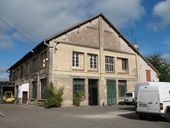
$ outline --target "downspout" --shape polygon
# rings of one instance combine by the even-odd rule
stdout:
[[[55,46],[50,45],[46,43],[46,40],[44,40],[44,42],[43,42],[47,47],[49,47],[49,49],[52,48],[52,63],[48,62],[48,67],[51,64],[51,72],[49,73],[51,75],[51,81],[50,82],[52,81],[52,82],[54,82],[54,54],[56,49],[57,50],[56,46],[61,42],[58,41],[55,42]],[[50,55],[48,55],[48,58],[50,58]],[[49,71],[50,71],[50,68],[49,68]],[[49,53],[51,53],[50,51]],[[48,60],[49,61],[50,59]],[[51,74],[50,73],[51,73]],[[50,83],[49,83],[50,84]]]
[[[48,48],[49,53],[48,51],[48,84],[50,85],[51,82],[53,82],[53,65],[54,61],[53,63],[54,59],[54,50],[53,46],[50,45],[46,43],[46,40],[44,40],[43,44],[44,42],[44,46],[45,44]],[[50,62],[51,60],[51,53],[50,48],[52,48],[52,62]],[[51,76],[51,79],[49,79],[50,78]],[[50,72],[50,70],[51,70],[51,71]]]
[[[101,22],[101,17],[99,17],[98,25],[99,31],[99,46],[100,52],[99,53],[100,57],[99,62],[100,60],[100,68],[99,72],[100,78],[100,82],[99,86],[100,86],[98,89],[99,90],[98,99],[99,103],[97,104],[100,104],[100,99],[101,101],[100,96],[100,92],[101,94],[100,90],[101,86],[102,81],[101,83],[102,77],[102,73],[101,75],[102,71],[102,54],[101,41],[102,25]],[[103,104],[105,104],[104,102]]]

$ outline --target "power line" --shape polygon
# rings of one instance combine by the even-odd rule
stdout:
[[[32,40],[23,34],[19,31],[13,27],[11,25],[1,18],[0,17],[0,21],[7,25],[8,27],[12,29],[20,35],[25,39],[29,41],[30,42],[35,45],[36,43]]]

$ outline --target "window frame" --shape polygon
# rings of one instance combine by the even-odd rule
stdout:
[[[80,68],[80,53],[78,52],[72,52],[72,67],[75,68]]]
[[[128,59],[126,58],[121,58],[122,64],[122,69],[123,71],[127,71],[129,69],[128,64]]]
[[[115,72],[115,57],[111,56],[105,56],[105,71],[108,72]]]
[[[42,69],[47,67],[47,59],[46,61],[47,57],[47,51],[43,51],[40,55],[40,68]]]
[[[89,58],[89,65],[90,69],[96,70],[97,69],[98,61],[97,63],[98,59],[98,56],[95,54],[88,54]]]
[[[37,71],[37,66],[38,62],[37,57],[36,57],[32,59],[32,67],[31,65],[32,69],[32,73]]]
[[[151,70],[145,70],[146,74],[146,81],[151,81]]]
[[[24,68],[23,64],[20,68],[20,78],[23,78],[24,76]]]
[[[40,90],[41,94],[40,97],[41,95],[41,99],[45,99],[46,97],[46,91],[47,83],[47,79],[45,78],[40,80],[41,84],[41,92]],[[42,87],[43,87],[43,88],[42,89]]]
[[[119,97],[124,97],[126,93],[127,89],[127,81],[125,80],[118,80],[118,87],[119,93]],[[122,91],[122,89],[123,89],[123,90]]]
[[[16,74],[15,79],[18,80],[19,78],[19,68],[16,69]]]
[[[25,73],[26,71],[25,75],[28,76],[30,75],[30,63],[28,61],[26,64],[26,68]]]
[[[36,81],[32,81],[32,99],[37,99],[37,82]]]
[[[77,91],[83,91],[84,95],[85,93],[85,79],[75,78],[73,78],[73,98],[75,94]]]

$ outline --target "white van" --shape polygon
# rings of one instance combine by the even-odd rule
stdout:
[[[134,104],[134,92],[126,92],[125,95],[124,100],[125,104]]]
[[[135,85],[134,94],[135,104],[137,102],[137,98],[139,89],[141,86],[151,86],[153,82],[142,82],[144,83],[140,82],[142,83],[138,83]]]
[[[170,121],[170,83],[162,82],[149,82],[148,84],[152,86],[144,85],[139,87],[139,89],[137,99],[137,107],[136,111],[138,115],[139,114],[141,118],[144,118],[149,115],[154,116],[160,116],[164,117],[167,121]]]

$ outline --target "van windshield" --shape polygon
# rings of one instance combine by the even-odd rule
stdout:
[[[132,97],[132,93],[126,93],[126,97]]]

